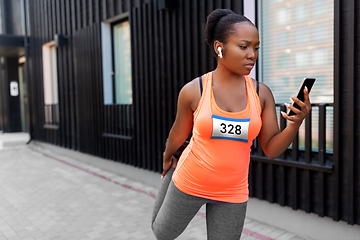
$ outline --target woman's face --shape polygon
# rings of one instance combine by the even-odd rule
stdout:
[[[227,43],[223,45],[223,58],[218,60],[223,64],[231,71],[239,75],[248,75],[254,66],[256,59],[257,61],[258,54],[259,44],[260,46],[259,36],[257,28],[249,23],[245,22],[243,23],[236,23],[234,26],[235,30],[234,33],[229,35]]]

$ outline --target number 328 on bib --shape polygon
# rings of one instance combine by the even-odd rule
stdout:
[[[216,115],[212,115],[213,125],[213,130],[212,134],[211,139],[217,139],[232,140],[244,142],[248,143],[248,132],[250,119],[237,119],[221,117]]]

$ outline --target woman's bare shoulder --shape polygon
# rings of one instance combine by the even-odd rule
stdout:
[[[266,101],[272,101],[273,99],[273,95],[271,90],[266,84],[261,82],[257,82],[257,80],[253,79],[252,80],[256,90],[257,84],[259,84],[259,92],[258,94],[261,102],[262,108],[264,108]]]
[[[191,105],[192,110],[196,109],[196,108],[201,97],[200,86],[199,78],[197,77],[189,82],[183,86],[180,92],[179,97],[183,98],[184,102],[186,102]]]

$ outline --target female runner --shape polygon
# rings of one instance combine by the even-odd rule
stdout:
[[[212,240],[231,240],[240,239],[244,222],[248,197],[248,173],[252,141],[258,136],[264,153],[270,158],[275,158],[288,148],[296,135],[302,122],[311,109],[307,88],[304,92],[305,98],[304,103],[295,97],[291,98],[301,107],[301,111],[288,104],[285,105],[297,114],[290,117],[282,112],[283,117],[290,122],[281,133],[278,126],[274,99],[271,91],[265,84],[259,83],[259,95],[256,90],[258,83],[248,76],[257,59],[260,42],[257,28],[245,17],[225,9],[217,9],[208,16],[205,31],[207,45],[213,46],[218,65],[215,70],[193,80],[185,85],[179,93],[176,119],[170,131],[166,148],[163,157],[163,164],[162,183],[155,204],[152,219],[152,229],[157,239],[169,240],[178,237],[184,230],[203,204],[206,204],[207,239]],[[172,155],[183,143],[192,129],[192,137],[189,144],[183,152],[178,162]]]

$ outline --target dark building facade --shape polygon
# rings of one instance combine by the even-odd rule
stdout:
[[[161,172],[164,144],[175,117],[178,92],[185,83],[198,76],[214,69],[216,65],[211,48],[204,43],[204,31],[206,16],[216,8],[228,8],[238,13],[244,13],[244,1],[226,0],[181,0],[173,1],[151,0],[126,1],[116,0],[33,0],[28,6],[30,48],[26,61],[28,65],[29,113],[29,129],[32,139],[49,143],[157,172]],[[300,141],[298,136],[291,147],[277,159],[272,160],[264,156],[257,142],[253,147],[250,171],[250,196],[274,203],[330,217],[336,221],[343,220],[351,224],[360,224],[360,132],[359,128],[360,114],[360,74],[357,67],[360,57],[358,46],[360,39],[360,3],[353,0],[333,0],[334,14],[333,102],[315,103],[313,107],[318,113],[317,149],[312,148],[313,135],[311,116],[305,121],[304,147],[299,147]],[[19,76],[5,78],[5,73],[9,76],[15,72],[9,65],[1,64],[0,93],[6,92],[9,79],[15,79]],[[7,108],[12,105],[2,94],[0,127],[4,132],[10,117]],[[326,134],[331,126],[333,146],[330,152],[327,148]],[[326,125],[325,114],[333,109],[333,125]],[[281,128],[286,127],[286,122],[280,120]],[[113,44],[117,38],[122,44]],[[5,62],[11,65],[11,58]],[[262,1],[255,1],[258,6]],[[285,108],[280,103],[278,108]]]
[[[23,1],[8,1],[2,0],[0,3],[0,70],[0,129],[7,132],[19,132],[28,130],[28,119],[27,108],[28,110],[27,88],[24,62],[20,61],[25,57],[25,45],[28,40],[25,36],[25,27],[24,14],[25,10]]]

